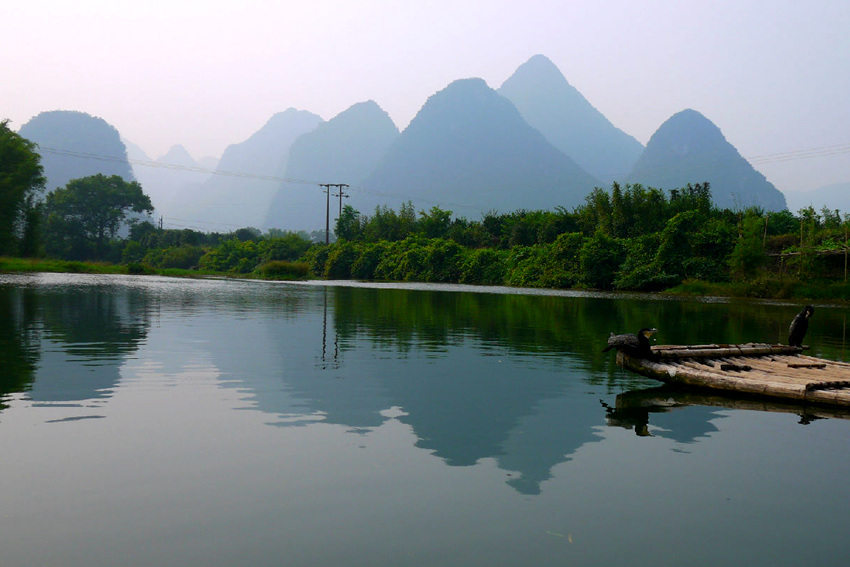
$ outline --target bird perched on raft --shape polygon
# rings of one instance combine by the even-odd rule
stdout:
[[[808,330],[809,320],[812,315],[814,310],[811,305],[807,305],[802,311],[795,316],[789,328],[789,334],[788,345],[802,347],[802,342]]]
[[[653,328],[643,327],[637,334],[618,334],[616,335],[612,332],[607,342],[607,346],[602,352],[606,352],[614,348],[627,354],[636,357],[647,358],[651,356],[651,352],[649,338],[659,330]]]

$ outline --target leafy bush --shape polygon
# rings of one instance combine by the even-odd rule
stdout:
[[[311,247],[311,242],[296,233],[288,233],[283,236],[265,239],[259,243],[259,250],[261,261],[266,262],[273,260],[283,260],[292,261],[301,257]]]
[[[216,248],[204,254],[199,261],[199,265],[202,269],[221,272],[250,273],[259,263],[259,251],[258,244],[253,241],[241,241],[237,239],[231,239],[223,242]]]
[[[497,250],[486,248],[470,251],[464,258],[460,268],[460,283],[483,285],[504,285],[506,271],[505,254]]]
[[[317,245],[314,245],[307,250],[303,257],[303,261],[309,265],[312,275],[320,276],[325,273],[325,265],[330,252],[332,248],[336,244],[330,245],[321,244]]]
[[[151,267],[149,265],[137,262],[132,262],[127,265],[127,270],[128,274],[133,275],[152,275],[157,272]]]
[[[359,256],[351,266],[351,277],[364,280],[370,280],[375,278],[375,272],[387,249],[387,245],[384,241],[375,243],[363,244],[359,246],[360,252]]]
[[[603,289],[611,289],[617,272],[625,257],[625,248],[620,242],[608,236],[599,230],[593,237],[585,241],[579,253],[581,270],[580,275],[581,281],[592,288]]]
[[[330,249],[325,266],[324,276],[333,279],[350,279],[352,266],[359,256],[358,251],[354,243],[341,241],[334,244]]]
[[[169,268],[190,269],[197,268],[202,257],[205,253],[205,250],[196,246],[181,246],[150,250],[144,257],[143,262],[158,268]]]
[[[293,262],[278,260],[274,260],[263,263],[255,271],[261,276],[268,279],[304,279],[310,276],[310,267],[307,263],[301,262]]]

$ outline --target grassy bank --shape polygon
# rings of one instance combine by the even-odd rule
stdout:
[[[666,293],[689,296],[705,296],[794,300],[803,301],[834,301],[845,302],[850,301],[850,284],[840,281],[804,281],[794,278],[783,277],[775,278],[762,277],[752,281],[740,282],[715,283],[696,280],[689,280],[666,291]]]
[[[305,264],[281,262],[271,263],[261,266],[253,272],[245,274],[192,269],[166,268],[158,269],[139,264],[121,265],[98,262],[88,262],[0,257],[0,273],[26,273],[43,272],[66,273],[154,275],[183,278],[212,277],[245,278],[275,280],[303,280],[311,277]],[[790,277],[772,277],[762,276],[751,281],[717,283],[698,280],[687,280],[681,284],[663,291],[663,293],[682,296],[705,297],[705,296],[793,300],[798,301],[827,301],[850,302],[850,284],[842,281],[806,281]]]
[[[105,274],[128,274],[126,266],[97,262],[86,262],[31,258],[22,258],[0,257],[0,273],[25,272],[82,273]]]
[[[96,262],[70,261],[39,258],[22,258],[0,257],[0,273],[34,273],[38,272],[104,274],[155,275],[172,277],[193,278],[210,276],[278,280],[288,280],[305,279],[309,276],[307,265],[278,262],[264,264],[252,273],[240,274],[207,270],[172,268],[153,268],[147,265],[135,263],[125,265]]]

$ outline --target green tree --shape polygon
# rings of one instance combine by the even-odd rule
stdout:
[[[420,211],[420,217],[417,223],[418,230],[427,238],[443,238],[451,225],[451,221],[452,211],[443,210],[437,206],[432,206],[429,212]]]
[[[335,236],[339,239],[350,241],[355,241],[360,239],[363,231],[361,221],[361,216],[359,212],[350,205],[345,205],[342,212],[336,220],[336,225],[334,230]]]
[[[49,194],[45,203],[47,217],[46,230],[48,237],[49,250],[62,256],[88,255],[98,259],[103,259],[106,246],[110,239],[116,237],[121,227],[132,222],[128,220],[131,213],[153,213],[153,208],[149,197],[143,193],[141,185],[137,182],[128,182],[116,175],[108,177],[101,174],[73,180],[64,188],[57,189]]]
[[[8,125],[9,120],[2,120],[0,124],[0,255],[8,255],[18,253],[33,255],[37,249],[35,232],[39,216],[37,212],[36,197],[44,188],[45,180],[36,145],[11,130]]]
[[[612,289],[616,273],[620,267],[626,255],[626,251],[623,245],[600,230],[592,238],[585,240],[579,252],[581,271],[581,280],[590,287],[600,289]]]
[[[756,215],[747,215],[741,220],[740,235],[728,259],[728,264],[733,278],[742,281],[754,277],[767,262],[768,257],[764,249],[763,238],[763,220]]]

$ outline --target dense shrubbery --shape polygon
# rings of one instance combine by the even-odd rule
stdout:
[[[148,273],[155,269],[178,269],[279,278],[321,277],[335,279],[441,282],[557,288],[582,288],[655,291],[685,284],[688,289],[699,289],[699,282],[740,287],[742,294],[787,295],[804,280],[809,284],[845,279],[843,256],[849,222],[836,211],[804,209],[797,216],[788,211],[767,214],[759,209],[736,211],[714,208],[707,183],[666,191],[634,185],[613,185],[610,191],[594,189],[584,205],[570,212],[562,208],[551,211],[518,211],[506,214],[486,213],[479,221],[453,217],[452,212],[435,207],[417,213],[410,202],[397,211],[379,206],[371,216],[345,206],[334,230],[339,240],[329,245],[312,243],[310,235],[273,230],[265,233],[250,227],[225,234],[183,230],[163,230],[145,222],[134,224],[127,239],[115,238],[101,246],[111,256],[120,257],[132,273]],[[841,293],[847,286],[837,286],[832,292]],[[67,257],[83,257],[80,250]]]
[[[299,279],[306,278],[310,273],[310,268],[308,264],[301,262],[292,262],[280,260],[273,260],[261,264],[256,270],[257,274],[268,279]]]
[[[721,284],[732,282],[746,283],[747,293],[784,294],[802,272],[814,277],[838,274],[823,250],[842,250],[847,223],[836,212],[803,210],[798,218],[788,211],[767,214],[757,209],[735,211],[715,209],[707,183],[666,192],[637,185],[614,185],[610,193],[597,188],[587,199],[586,204],[573,211],[521,211],[503,215],[486,214],[480,222],[451,218],[451,213],[434,207],[416,217],[409,203],[398,212],[379,207],[370,218],[347,206],[336,227],[342,241],[309,250],[306,256],[314,275],[337,278],[440,282],[560,288],[580,287],[602,289],[655,291],[697,281]]]

